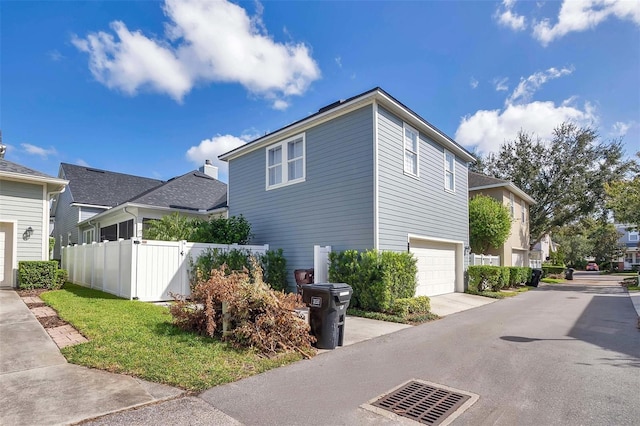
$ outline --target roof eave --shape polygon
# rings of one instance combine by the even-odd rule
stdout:
[[[519,196],[530,204],[536,204],[535,198],[534,199],[511,182],[504,182],[506,183],[501,183],[471,187],[468,188],[469,191],[475,191],[485,189],[490,189],[504,187],[508,188],[512,192]]]
[[[19,181],[32,182],[50,185],[54,187],[66,187],[70,181],[66,180],[52,177],[37,176],[5,171],[0,171],[0,177],[8,180]]]

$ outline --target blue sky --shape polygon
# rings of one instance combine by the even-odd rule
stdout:
[[[1,1],[1,43],[0,121],[8,159],[56,176],[61,161],[166,180],[198,167],[208,157],[221,167],[221,179],[226,181],[226,170],[217,155],[306,116],[328,104],[379,86],[472,151],[493,152],[506,140],[512,140],[520,129],[547,137],[555,126],[566,120],[596,127],[603,139],[622,137],[629,156],[640,149],[640,1],[530,1],[298,2],[288,1],[236,2],[189,0],[146,1]]]

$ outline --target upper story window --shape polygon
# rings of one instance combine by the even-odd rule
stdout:
[[[510,210],[511,218],[514,219],[515,219],[515,201],[514,196],[511,192],[510,197]]]
[[[630,231],[629,234],[629,241],[632,242],[637,242],[639,239],[639,232],[637,231]]]
[[[291,184],[300,182],[305,180],[305,134],[300,134],[272,146],[266,148],[266,188],[270,189]]]
[[[521,218],[523,223],[527,222],[526,221],[526,205],[524,200],[521,200]]]
[[[414,176],[418,176],[419,140],[419,136],[417,131],[406,124],[405,123],[403,128],[404,136],[404,172]]]
[[[455,156],[451,153],[445,150],[444,153],[444,184],[445,190],[453,192],[455,191]]]

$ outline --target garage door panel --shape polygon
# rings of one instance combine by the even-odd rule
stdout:
[[[450,244],[420,240],[412,240],[410,244],[410,250],[414,255],[417,260],[418,276],[418,285],[416,291],[416,296],[424,295],[430,296],[455,292],[456,248],[454,244]]]

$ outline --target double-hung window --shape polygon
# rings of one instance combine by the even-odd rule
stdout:
[[[418,132],[414,129],[405,124],[403,125],[404,138],[404,172],[410,175],[418,176],[419,165],[418,161],[419,155],[419,139]]]
[[[637,231],[629,231],[629,241],[632,242],[637,242],[639,239],[639,232]]]
[[[305,134],[300,134],[274,145],[268,147],[266,151],[266,188],[269,189],[275,188],[304,181],[305,177]]]
[[[446,191],[455,192],[455,156],[451,153],[445,150],[444,153],[444,186]]]
[[[522,223],[526,223],[526,205],[524,200],[521,200],[521,215]]]
[[[89,244],[95,241],[95,230],[92,228],[83,231],[83,243]]]
[[[515,219],[515,201],[514,196],[511,192],[510,197],[510,210],[511,218],[514,219]]]

